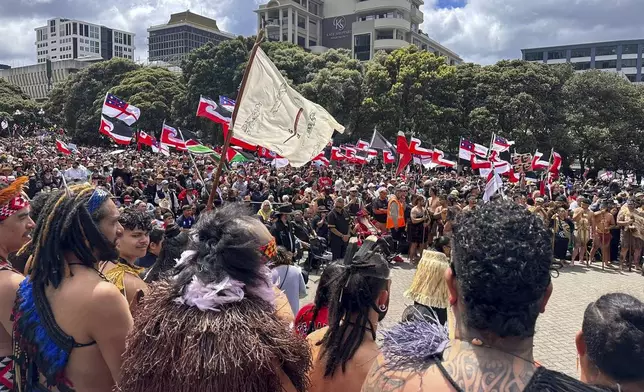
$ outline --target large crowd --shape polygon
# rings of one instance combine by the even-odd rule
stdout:
[[[398,177],[378,160],[367,165],[276,167],[264,159],[228,166],[213,190],[213,178],[218,162],[212,158],[173,152],[169,157],[130,147],[123,150],[77,146],[70,156],[57,151],[51,134],[0,140],[0,372],[0,391],[223,391],[414,391],[418,390],[473,391],[527,391],[644,390],[644,303],[624,293],[607,294],[588,305],[576,342],[581,367],[580,380],[544,368],[532,354],[535,323],[540,313],[546,312],[556,271],[574,265],[641,270],[644,239],[644,190],[631,179],[590,180],[565,176],[544,191],[535,183],[507,183],[488,204],[481,201],[487,180],[467,170],[425,170],[415,166]],[[416,267],[415,279],[405,294],[412,301],[399,325],[383,333],[384,341],[378,345],[378,325],[388,314],[392,265],[403,261]],[[322,273],[313,303],[300,307],[310,272]],[[214,192],[214,210],[206,209],[210,192]]]

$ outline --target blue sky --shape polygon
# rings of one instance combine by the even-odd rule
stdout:
[[[488,64],[504,59],[520,58],[522,48],[586,42],[628,39],[644,39],[644,23],[640,20],[644,14],[644,0],[426,0],[422,8],[425,14],[425,21],[421,28],[433,38],[457,53],[467,61]],[[36,53],[34,28],[45,24],[47,19],[58,16],[80,19],[134,32],[137,49],[135,55],[140,61],[147,58],[147,26],[166,23],[171,13],[190,10],[216,19],[221,29],[236,34],[249,35],[255,33],[257,20],[253,11],[262,0],[121,0],[115,3],[96,0],[0,0],[0,62],[14,66],[35,64]]]
[[[460,8],[466,5],[466,0],[438,0],[435,6],[436,8],[441,9],[445,9]]]

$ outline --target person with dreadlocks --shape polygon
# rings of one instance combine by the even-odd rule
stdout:
[[[259,392],[306,391],[308,387],[307,373],[310,367],[311,359],[306,341],[295,335],[277,314],[275,307],[275,294],[266,262],[276,254],[276,244],[268,229],[258,220],[250,216],[243,206],[231,203],[215,211],[203,215],[192,230],[190,250],[183,253],[172,275],[153,283],[138,308],[133,333],[128,337],[119,391],[124,392],[220,392]]]
[[[126,337],[133,324],[127,302],[115,286],[107,281],[97,268],[100,260],[112,260],[118,257],[116,244],[123,230],[119,222],[119,212],[107,191],[87,185],[77,185],[51,194],[42,211],[33,234],[34,251],[29,268],[29,276],[19,284],[12,316],[17,391],[46,391],[54,389],[60,392],[80,391],[105,392],[111,391],[119,377]]]
[[[114,284],[125,297],[132,310],[137,306],[138,300],[147,290],[147,285],[139,276],[145,269],[135,266],[136,259],[145,256],[150,241],[149,234],[152,229],[151,217],[147,213],[139,211],[133,208],[130,208],[123,211],[120,216],[119,221],[123,228],[123,234],[117,244],[119,255],[118,261],[102,261],[99,270],[104,273],[108,280]]]
[[[455,338],[449,341],[447,327],[422,320],[402,324],[384,333],[382,353],[375,362],[362,388],[362,392],[389,391],[402,392],[423,390],[430,391],[553,391],[590,391],[597,390],[563,374],[549,370],[535,362],[533,354],[533,339],[538,315],[544,312],[553,289],[551,278],[552,246],[550,234],[540,218],[523,207],[508,201],[489,203],[478,209],[460,214],[453,227],[453,245],[452,264],[445,272],[450,304],[455,316]]]
[[[17,290],[24,277],[8,260],[10,254],[17,251],[30,240],[31,232],[35,225],[30,216],[30,205],[27,197],[23,192],[23,185],[28,181],[27,177],[22,177],[10,184],[4,181],[0,182],[0,327],[0,391],[4,392],[13,390],[14,376],[14,369],[12,355],[12,334],[13,325],[11,318],[12,309],[15,299]]]
[[[357,240],[353,239],[345,259],[345,263],[332,284],[331,288],[329,318],[328,326],[312,333],[307,338],[311,347],[314,363],[310,374],[311,382],[310,392],[316,392],[340,390],[347,392],[359,392],[362,385],[374,360],[378,356],[379,350],[376,340],[377,324],[384,319],[389,307],[390,272],[388,264],[384,257],[374,251],[377,247],[375,237],[368,237],[357,252]]]

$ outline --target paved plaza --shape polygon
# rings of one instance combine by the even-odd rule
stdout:
[[[576,367],[576,351],[574,341],[575,335],[581,327],[584,310],[589,303],[607,292],[624,292],[644,300],[644,277],[634,272],[620,272],[616,270],[602,270],[598,262],[589,268],[581,267],[565,267],[557,278],[553,279],[554,291],[546,310],[538,319],[535,341],[535,359],[550,369],[560,371],[574,377],[579,376]],[[407,263],[397,264],[392,273],[392,294],[389,313],[383,323],[385,328],[400,321],[403,311],[411,302],[402,295],[411,283],[415,270]],[[311,275],[307,297],[301,301],[302,305],[313,301],[319,276]]]

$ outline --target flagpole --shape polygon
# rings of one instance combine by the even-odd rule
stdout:
[[[191,152],[186,145],[186,150],[189,155],[194,168],[199,178],[207,192],[208,192],[205,181],[204,180],[197,166],[192,153]],[[182,140],[185,144],[185,139],[179,127],[177,129]]]
[[[489,158],[493,150],[494,143],[495,137],[495,133],[493,133],[491,138],[490,147],[488,151],[487,159],[489,160]]]
[[[236,119],[248,78],[251,69],[256,56],[257,51],[264,38],[264,29],[260,29],[253,47],[249,56],[249,60],[245,70],[236,101],[235,107],[232,114],[231,121],[231,125],[225,138],[221,156],[214,177],[212,187],[207,204],[207,210],[210,211],[213,209],[214,195],[219,186],[220,178],[223,168],[226,153],[230,145],[231,140]]]

